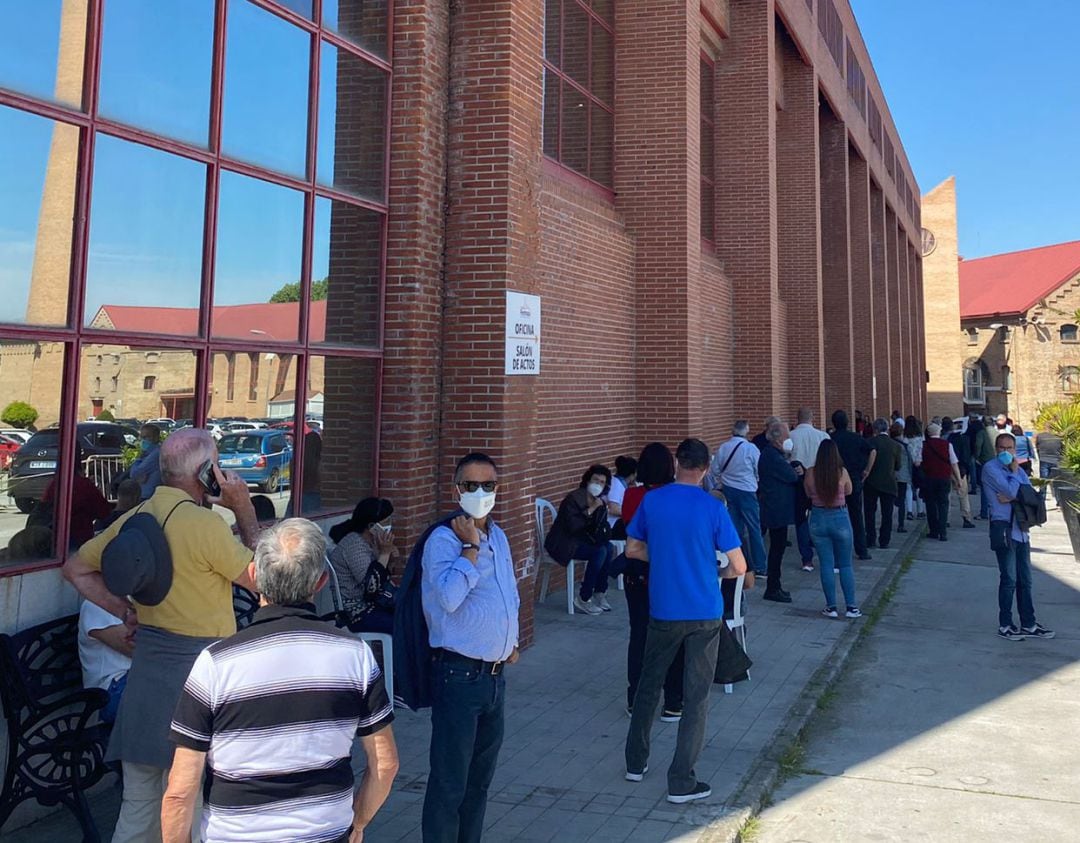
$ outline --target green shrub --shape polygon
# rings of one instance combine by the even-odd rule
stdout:
[[[113,414],[107,409],[103,409],[95,418],[96,421],[107,422],[114,422],[115,418]]]
[[[37,410],[28,403],[20,401],[13,401],[6,406],[0,415],[0,421],[15,428],[25,429],[33,425],[39,415]]]

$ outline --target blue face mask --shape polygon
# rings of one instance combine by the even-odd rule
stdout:
[[[1000,463],[1005,466],[1009,466],[1013,461],[1014,458],[1012,453],[1008,451],[1003,451],[997,454],[997,458]]]
[[[140,450],[145,453],[151,449],[152,445],[149,440],[142,439],[140,442]]]

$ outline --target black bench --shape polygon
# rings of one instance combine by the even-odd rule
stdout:
[[[20,803],[31,798],[46,806],[64,805],[74,813],[82,830],[84,843],[99,843],[100,838],[84,794],[110,770],[103,761],[110,727],[100,721],[98,713],[108,703],[108,695],[103,689],[83,689],[77,642],[78,614],[34,626],[13,635],[0,634],[0,696],[7,724],[7,759],[0,798],[0,829]]]

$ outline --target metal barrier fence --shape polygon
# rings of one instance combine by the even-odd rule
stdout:
[[[86,458],[84,465],[85,476],[94,483],[104,496],[111,503],[116,503],[116,495],[113,490],[113,480],[124,471],[123,457],[119,455],[92,455]]]

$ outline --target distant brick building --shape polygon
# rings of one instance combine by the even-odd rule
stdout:
[[[0,92],[0,110],[22,109],[104,133],[89,227],[80,228],[70,277],[72,303],[92,300],[108,251],[95,252],[95,217],[108,215],[108,154],[123,144],[147,145],[177,169],[197,161],[210,175],[200,261],[193,279],[98,303],[149,307],[191,290],[200,318],[188,329],[163,319],[151,333],[117,330],[115,344],[143,353],[166,348],[192,354],[194,416],[214,415],[209,384],[220,387],[222,355],[291,354],[297,380],[323,364],[327,431],[349,431],[349,449],[324,462],[324,483],[338,486],[340,501],[376,489],[396,502],[395,521],[405,542],[451,503],[451,465],[468,449],[484,449],[498,460],[504,482],[496,514],[512,539],[523,598],[523,631],[530,636],[536,563],[532,508],[537,495],[559,501],[588,464],[696,434],[715,447],[737,417],[791,416],[799,405],[879,414],[926,411],[919,192],[851,10],[845,0],[654,0],[646,6],[615,0],[399,0],[392,4],[340,0],[338,19],[313,23],[288,3],[231,3],[227,37],[216,41],[225,71],[223,94],[211,87],[209,151],[185,138],[167,142],[125,129],[120,118],[39,108],[22,94]],[[307,112],[262,134],[230,136],[246,115],[230,111],[229,56],[241,55],[246,26],[290,44],[315,45]],[[325,338],[312,335],[311,307],[301,305],[287,337],[269,342],[250,332],[222,332],[217,307],[263,303],[280,283],[329,276]],[[541,297],[540,374],[505,376],[507,292]],[[91,347],[110,340],[83,316],[47,335],[69,367],[53,380],[78,392],[65,407],[86,407]],[[249,219],[288,220],[296,192],[297,228],[280,225],[272,238],[235,221],[248,179],[259,179],[279,189],[249,206]],[[251,262],[295,249],[297,260],[261,282],[231,269],[228,257],[256,238]],[[83,162],[61,167],[46,187],[46,205],[68,212],[87,198],[65,188]],[[2,342],[27,342],[32,326],[0,327]],[[253,105],[275,114],[293,100],[268,85],[275,97]],[[289,145],[294,134],[308,142],[306,159]],[[284,59],[266,54],[264,72],[275,73]],[[71,245],[54,235],[49,242],[66,255]],[[52,260],[52,284],[66,265]],[[236,291],[266,284],[247,299]]]

